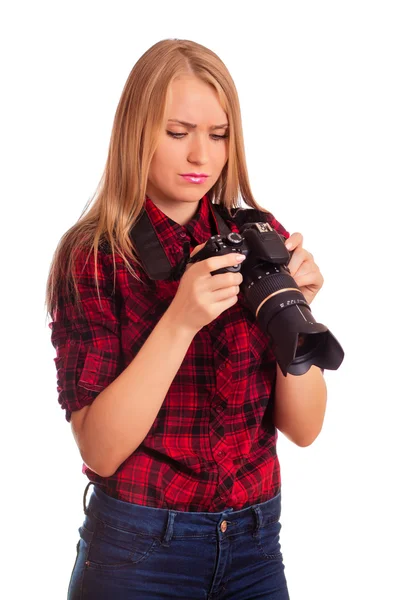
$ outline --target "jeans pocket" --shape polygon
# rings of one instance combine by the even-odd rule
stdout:
[[[84,525],[82,528],[82,538],[89,533],[90,541],[86,563],[86,568],[91,569],[112,570],[132,566],[143,561],[147,558],[160,546],[161,542],[158,538],[141,534],[141,533],[124,530],[115,527],[96,518],[93,533],[89,532]]]
[[[260,528],[255,538],[257,546],[263,557],[270,560],[281,560],[282,558],[280,538],[281,523],[277,520],[269,523]]]

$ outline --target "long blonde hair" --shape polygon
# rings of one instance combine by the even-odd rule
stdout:
[[[220,103],[228,117],[230,127],[228,160],[218,180],[207,193],[212,202],[223,205],[231,215],[231,209],[240,207],[239,196],[250,207],[266,212],[254,199],[250,187],[246,163],[239,100],[235,85],[228,70],[220,58],[207,47],[189,40],[165,39],[150,47],[139,59],[133,67],[126,82],[115,114],[105,169],[94,195],[89,201],[78,220],[61,238],[54,253],[47,280],[46,297],[47,314],[53,319],[59,293],[73,292],[76,301],[79,295],[74,264],[77,253],[86,250],[94,253],[96,286],[100,298],[98,283],[97,260],[99,245],[103,242],[110,244],[113,258],[115,286],[115,252],[120,255],[133,277],[138,278],[129,263],[140,263],[129,233],[139,216],[145,203],[147,182],[150,164],[164,123],[168,91],[172,82],[180,76],[193,75],[210,84],[217,92]],[[93,200],[90,210],[85,211]]]

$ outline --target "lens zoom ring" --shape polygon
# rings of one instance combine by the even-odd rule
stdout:
[[[261,302],[273,293],[279,290],[290,288],[300,289],[299,288],[294,280],[289,274],[279,273],[267,276],[265,276],[261,279],[255,281],[253,286],[246,290],[246,297],[251,306],[258,307]]]

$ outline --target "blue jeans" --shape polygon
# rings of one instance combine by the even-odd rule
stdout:
[[[155,508],[121,501],[108,496],[90,481],[85,490],[83,502],[85,517],[79,530],[80,538],[77,545],[77,554],[69,585],[68,600],[259,600],[289,600],[279,539],[281,502],[280,494],[268,501],[238,511],[228,508],[221,512],[189,512]],[[87,507],[85,501],[89,485],[94,485]]]

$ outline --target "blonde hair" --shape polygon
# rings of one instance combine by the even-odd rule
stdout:
[[[147,182],[150,164],[164,123],[168,92],[172,82],[182,76],[192,75],[208,83],[216,90],[220,103],[228,117],[230,129],[227,161],[216,183],[207,193],[213,203],[223,205],[231,215],[231,209],[239,207],[239,195],[249,207],[266,212],[254,199],[250,187],[246,163],[239,100],[235,85],[225,65],[217,55],[205,46],[189,40],[165,39],[150,47],[139,59],[133,67],[126,82],[115,114],[105,169],[94,195],[89,201],[78,220],[61,238],[53,256],[46,287],[46,300],[47,312],[53,320],[59,294],[72,291],[77,301],[79,296],[74,265],[77,254],[83,250],[94,251],[95,277],[100,302],[97,267],[98,246],[103,242],[110,244],[113,258],[115,286],[115,251],[120,255],[133,277],[138,278],[129,263],[140,264],[129,233],[141,213],[145,203]],[[88,204],[93,201],[93,205],[85,215]]]

